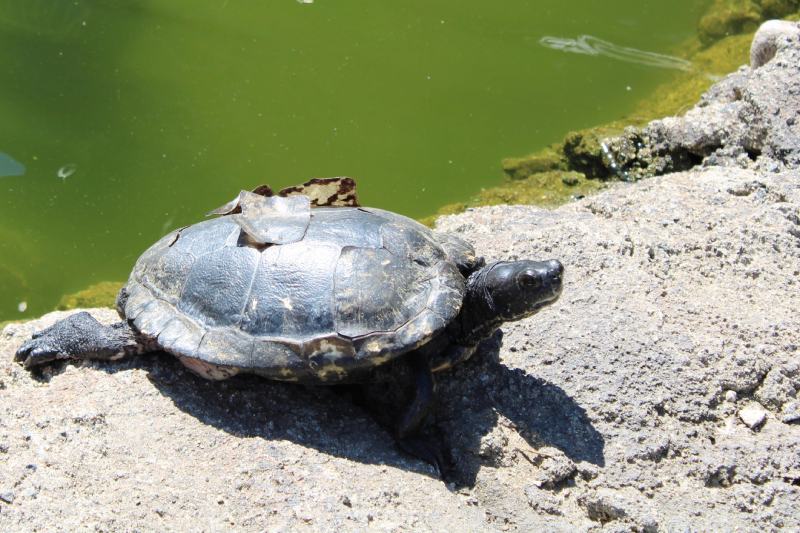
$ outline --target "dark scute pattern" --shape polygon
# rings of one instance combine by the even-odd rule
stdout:
[[[382,226],[380,230],[384,247],[397,257],[403,257],[421,266],[427,267],[436,264],[445,258],[445,254],[439,245],[434,239],[432,233],[426,228],[418,228],[402,221],[395,221]]]
[[[205,255],[201,260],[196,262],[189,274],[178,308],[192,318],[208,326],[222,326],[237,325],[242,317],[241,312],[250,293],[250,288],[260,255],[256,249],[245,247],[240,248],[226,247]]]
[[[483,259],[477,256],[473,246],[466,241],[455,235],[444,233],[434,233],[435,238],[442,247],[446,254],[449,261],[457,265],[460,271],[466,275],[473,271],[480,266]]]
[[[131,279],[126,287],[128,293],[128,297],[125,304],[125,317],[129,320],[134,320],[141,314],[147,305],[151,303],[154,299],[152,292],[146,288],[134,279]]]
[[[426,309],[426,310],[415,317],[397,331],[394,342],[400,346],[405,346],[407,350],[415,347],[419,344],[430,339],[435,332],[443,328],[446,324],[442,318]]]
[[[381,247],[380,227],[385,223],[385,219],[363,211],[358,208],[316,208],[311,211],[311,221],[304,238],[304,243],[313,241],[331,243],[335,243],[342,247],[349,246],[375,248]]]
[[[178,251],[174,248],[167,248],[158,255],[153,257],[146,270],[140,277],[139,281],[153,291],[155,295],[174,305],[178,302],[189,273],[195,261],[192,255]]]
[[[173,318],[165,324],[163,328],[158,334],[158,343],[165,349],[173,353],[188,356],[196,356],[197,349],[206,331],[200,328],[187,318],[178,313],[173,313]]]
[[[157,336],[171,319],[172,314],[170,306],[160,299],[154,298],[144,309],[142,313],[136,318],[135,323],[138,329],[149,336]]]
[[[261,375],[277,379],[283,379],[290,380],[298,374],[307,370],[307,361],[299,357],[295,350],[291,349],[287,344],[273,341],[256,339],[253,345],[251,357],[251,367],[255,369],[262,369]]]
[[[303,241],[257,248],[238,241],[244,231],[228,217],[206,221],[166,236],[147,251],[138,262],[127,287],[126,316],[145,332],[158,337],[159,343],[170,352],[197,358],[220,366],[245,368],[274,379],[326,382],[340,381],[426,342],[455,316],[462,302],[464,280],[427,228],[399,215],[384,211],[342,207],[314,209]]]
[[[316,207],[327,206],[343,207],[347,206],[352,207],[359,207],[356,191],[356,185],[354,179],[347,177],[334,177],[332,178],[314,178],[303,184],[282,189],[278,194],[280,196],[287,196],[302,195],[308,197],[311,205]]]
[[[314,242],[309,243],[305,241],[267,248],[262,252],[262,260],[255,277],[250,297],[245,307],[244,318],[241,325],[243,330],[257,336],[306,338],[332,334],[334,330],[332,303],[333,285],[333,275],[340,250],[339,246]]]
[[[138,259],[133,269],[131,276],[138,280],[142,278],[142,276],[154,259],[161,255],[165,250],[169,249],[169,245],[174,242],[179,230],[176,230],[164,236],[146,250]]]
[[[251,356],[253,349],[254,339],[235,328],[215,328],[210,330],[203,336],[196,353],[203,360],[218,365],[238,367],[252,367]]]
[[[417,221],[400,214],[393,212],[371,207],[362,207],[359,209],[387,221],[406,226],[422,233],[433,235],[433,233],[431,229]]]
[[[437,265],[435,277],[431,281],[432,287],[431,292],[431,296],[426,306],[444,320],[448,322],[456,317],[462,306],[465,289],[465,281],[458,269],[455,265],[447,261],[443,261]]]
[[[336,268],[335,285],[335,316],[336,330],[342,335],[356,337],[378,331],[393,331],[423,310],[428,296],[430,271],[402,257],[397,257],[385,249],[344,248]]]

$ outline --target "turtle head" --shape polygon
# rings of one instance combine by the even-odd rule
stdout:
[[[487,266],[479,272],[475,289],[479,290],[497,317],[505,321],[513,321],[532,315],[542,308],[556,301],[561,294],[562,286],[563,266],[558,260],[540,261],[523,260],[510,262],[498,262]]]

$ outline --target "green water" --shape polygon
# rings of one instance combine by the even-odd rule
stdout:
[[[675,72],[604,57],[565,53],[538,44],[543,35],[572,38],[587,33],[623,46],[668,54],[693,32],[705,0],[552,1],[416,0],[389,2],[358,0],[317,0],[309,5],[292,0],[146,0],[134,1],[0,0],[0,287],[0,321],[40,314],[53,308],[61,296],[102,280],[124,280],[140,251],[171,228],[192,223],[243,189],[265,182],[280,188],[316,176],[349,175],[357,178],[362,203],[395,210],[416,217],[427,215],[443,204],[462,200],[501,180],[500,158],[523,154],[561,138],[565,132],[617,119],[657,84],[667,81]]]

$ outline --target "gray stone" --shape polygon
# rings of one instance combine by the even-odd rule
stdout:
[[[787,40],[797,40],[800,35],[800,28],[797,23],[783,20],[770,20],[763,23],[759,28],[755,34],[751,44],[750,57],[750,66],[754,69],[758,68],[773,59],[779,47],[785,46]]]
[[[767,413],[759,404],[751,404],[739,411],[739,417],[745,425],[752,429],[756,429],[762,425],[766,421]]]
[[[781,416],[781,420],[785,423],[794,423],[800,421],[800,402],[796,401],[791,401],[783,405]]]
[[[552,515],[561,515],[564,513],[561,510],[559,501],[553,494],[546,490],[544,490],[535,485],[531,485],[525,488],[525,494],[528,500],[529,505],[534,509],[541,512]]]
[[[642,128],[627,128],[623,135],[603,140],[610,159],[617,167],[608,169],[609,175],[620,174],[630,180],[688,169],[700,164],[704,166],[724,166],[734,168],[753,168],[767,172],[796,169],[800,163],[800,92],[797,81],[800,77],[800,31],[796,22],[770,21],[756,34],[753,44],[754,63],[752,67],[742,67],[710,88],[696,106],[680,117],[668,117],[653,121]]]

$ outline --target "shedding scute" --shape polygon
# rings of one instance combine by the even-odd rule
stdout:
[[[228,238],[233,234],[239,232],[239,227],[232,220],[225,218],[219,218],[201,222],[181,230],[180,230],[178,238],[171,249],[177,251],[189,254],[197,258],[225,247]]]
[[[312,211],[311,220],[303,241],[308,242],[337,243],[341,248],[346,246],[368,248],[379,248],[382,244],[380,233],[380,228],[386,221],[382,218],[358,209],[338,208],[317,208]]]
[[[253,241],[263,244],[286,244],[300,241],[303,237],[310,222],[310,206],[309,199],[305,196],[298,196],[282,197],[278,196],[266,197],[253,193],[243,191],[240,203],[242,214],[234,214],[230,217],[246,232]]]

